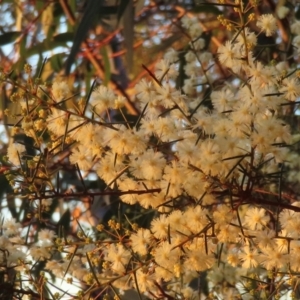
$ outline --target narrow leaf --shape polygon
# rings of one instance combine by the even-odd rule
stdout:
[[[119,25],[120,20],[122,17],[129,3],[133,1],[129,0],[120,0],[118,7],[117,18],[117,25]]]
[[[104,76],[104,80],[103,84],[106,86],[107,86],[110,80],[111,75],[111,71],[109,58],[108,54],[107,49],[106,47],[102,47],[100,51],[102,56],[104,67],[104,72],[105,70]]]
[[[76,55],[77,54],[81,44],[84,40],[89,30],[92,26],[97,15],[100,11],[101,6],[102,8],[103,1],[99,0],[88,0],[87,3],[83,16],[76,33],[74,38],[74,42],[70,53],[68,58],[66,62],[65,71],[68,76],[69,73],[72,65],[75,59]]]
[[[19,31],[10,31],[12,32],[7,32],[0,35],[0,45],[5,45],[16,41],[16,39],[23,33]]]
[[[133,0],[122,0],[120,5],[122,5],[122,3],[125,3],[126,7],[123,17],[123,27],[124,41],[126,49],[126,59],[127,67],[129,71],[129,73],[132,71],[133,59],[134,50],[133,52],[134,34],[134,11]]]

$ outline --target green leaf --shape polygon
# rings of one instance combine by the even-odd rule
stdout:
[[[118,5],[117,20],[117,24],[119,25],[120,20],[124,13],[128,4],[130,4],[132,11],[133,9],[133,2],[130,0],[120,0],[119,7]],[[125,20],[128,21],[132,21],[130,20]],[[132,20],[133,22],[133,19]]]
[[[57,30],[57,24],[60,24],[55,22],[57,21],[53,20],[53,22],[52,26],[49,26],[47,33],[46,39],[43,41],[47,40],[48,41],[52,40],[54,35],[56,34]]]
[[[62,47],[65,48],[66,46],[66,42],[59,42],[43,40],[42,42],[34,46],[29,49],[27,49],[27,57],[37,54],[42,54],[47,51],[50,51],[58,47]]]
[[[73,15],[76,11],[76,2],[78,1],[74,0],[70,0],[69,2],[69,6],[71,9],[73,13]]]
[[[20,57],[19,59],[15,65],[15,71],[19,73],[23,71],[24,66],[25,62],[28,57],[28,53],[26,47],[26,36],[23,36],[21,40],[20,41],[19,45]]]
[[[37,12],[38,11],[42,11],[40,10],[45,9],[45,5],[44,1],[36,1],[36,5],[35,3],[36,7]]]
[[[126,61],[129,72],[130,74],[132,70],[133,60],[133,56],[134,52],[133,48],[134,38],[134,13],[133,0],[123,0],[120,5],[122,5],[122,3],[127,2],[124,13],[123,20],[123,27],[124,41],[126,49]]]
[[[7,32],[0,35],[0,45],[5,45],[16,41],[16,39],[23,33],[20,31],[10,31],[12,32]]]
[[[106,47],[102,47],[100,51],[100,53],[101,53],[104,65],[104,70],[105,72],[104,77],[104,81],[103,83],[106,87],[108,83],[109,83],[111,75],[110,63],[108,54],[107,49]]]
[[[54,35],[56,36],[53,36],[52,40],[57,43],[65,42],[63,43],[65,43],[69,41],[73,41],[74,37],[74,36],[73,32],[65,32],[65,33]]]
[[[52,67],[55,72],[60,72],[61,68],[62,70],[63,65],[63,61],[62,57],[64,56],[64,53],[59,53],[54,55],[49,59]]]
[[[222,14],[222,13],[218,8],[218,7],[214,5],[210,5],[198,3],[191,11],[195,13],[211,13],[217,15]]]
[[[77,1],[75,0],[69,0],[69,8],[70,8],[73,15],[74,16],[76,15]],[[67,31],[69,32],[73,32],[74,30],[74,26],[69,22],[67,22]]]
[[[41,54],[39,54],[39,59],[37,64],[35,77],[41,78],[42,72],[43,74],[43,69],[47,61],[47,58],[43,58],[43,55]]]
[[[77,31],[75,35],[73,44],[65,66],[65,71],[67,75],[69,74],[71,67],[75,59],[76,55],[77,54],[81,44],[84,40],[86,37],[88,31],[92,26],[93,25],[99,11],[102,6],[103,2],[102,0],[89,0],[91,1],[87,1],[87,5],[84,12],[82,19],[78,27]]]
[[[24,36],[23,36],[20,42],[20,53],[21,57],[25,58],[27,56],[27,52],[26,49],[27,51],[26,47],[27,37],[26,35]]]

